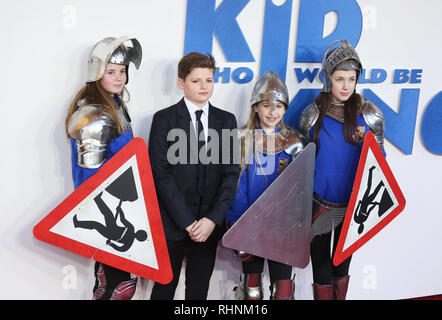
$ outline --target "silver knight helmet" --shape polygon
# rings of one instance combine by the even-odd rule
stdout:
[[[274,107],[276,105],[276,101],[280,101],[288,107],[289,105],[289,99],[287,87],[278,74],[271,71],[266,72],[259,78],[254,87],[251,98],[251,106],[262,101],[267,100],[271,101]]]
[[[356,51],[352,46],[347,40],[339,40],[332,43],[326,50],[322,61],[323,83],[323,92],[331,92],[331,74],[336,70],[356,70],[360,75],[362,71],[362,65],[358,55]],[[329,52],[332,47],[339,42],[341,42],[341,45]]]
[[[88,71],[87,82],[92,82],[100,80],[103,76],[107,63],[124,64],[128,67],[130,62],[132,62],[138,70],[142,57],[142,51],[141,46],[137,39],[134,38],[130,39],[126,36],[124,36],[119,38],[109,37],[103,39],[94,45],[89,55],[88,64]],[[127,76],[126,85],[129,77],[128,74],[128,70],[126,70]]]

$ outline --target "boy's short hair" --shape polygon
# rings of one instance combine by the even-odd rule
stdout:
[[[194,68],[210,68],[215,74],[216,69],[214,57],[209,53],[206,55],[196,52],[190,52],[181,59],[178,64],[178,78],[185,79],[189,73],[191,73]]]

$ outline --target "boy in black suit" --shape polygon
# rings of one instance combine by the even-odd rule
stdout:
[[[206,300],[210,279],[214,268],[217,246],[225,227],[225,215],[234,197],[239,174],[239,166],[233,162],[233,138],[222,140],[222,130],[232,130],[237,128],[235,115],[212,106],[209,101],[214,89],[213,77],[215,72],[215,62],[212,56],[193,52],[183,56],[178,65],[178,87],[184,91],[184,97],[176,104],[155,113],[149,139],[149,153],[173,274],[173,280],[167,285],[156,283],[152,290],[151,299],[173,300],[178,282],[183,258],[187,257],[185,299],[196,300]],[[183,132],[185,138],[184,148],[177,149],[179,154],[168,149],[172,146],[183,142],[170,139],[174,132]],[[221,157],[221,152],[226,151],[225,144],[229,144],[229,161],[225,161],[225,157]],[[220,143],[214,148],[208,148],[212,140],[218,138]],[[202,161],[208,151],[213,162]],[[183,135],[177,135],[179,140]]]

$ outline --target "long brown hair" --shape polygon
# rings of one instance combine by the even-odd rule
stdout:
[[[102,86],[99,80],[94,82],[88,82],[82,87],[74,98],[70,105],[65,121],[65,127],[67,138],[71,137],[68,131],[68,123],[72,115],[77,108],[78,104],[80,100],[84,100],[84,104],[98,104],[107,112],[111,115],[112,119],[116,125],[118,135],[120,135],[122,131],[123,127],[112,97],[108,94]],[[123,97],[125,93],[130,96],[125,86],[120,97],[122,107],[125,109],[126,108]]]
[[[357,92],[353,92],[349,99],[344,102],[344,121],[343,134],[346,141],[351,144],[356,145],[357,143],[352,139],[352,135],[357,125],[357,119],[358,113],[361,107],[362,100],[361,96]],[[319,109],[319,114],[313,134],[313,140],[318,146],[319,138],[319,134],[321,129],[323,125],[323,118],[331,106],[332,102],[332,96],[331,92],[321,92],[315,100],[315,102]]]

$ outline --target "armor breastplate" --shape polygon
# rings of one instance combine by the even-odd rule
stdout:
[[[115,138],[116,127],[110,115],[101,108],[100,105],[86,105],[78,108],[72,115],[68,124],[68,131],[71,137],[76,140],[78,157],[78,165],[85,168],[98,168],[106,160],[109,143]]]
[[[270,155],[277,154],[284,151],[291,155],[296,156],[303,150],[306,144],[305,138],[296,130],[292,128],[284,129],[276,133],[268,135],[259,130],[256,130],[255,135],[255,143],[258,151],[262,153]]]
[[[385,123],[384,118],[382,113],[374,104],[367,100],[363,100],[361,109],[360,113],[361,113],[365,121],[370,128],[373,132],[376,140],[381,149],[384,150],[384,139]],[[303,135],[309,140],[309,132],[316,122],[319,116],[319,110],[315,102],[314,102],[305,108],[301,115],[300,122],[300,130]],[[338,117],[333,117],[331,114],[327,113],[327,115],[339,121]]]

